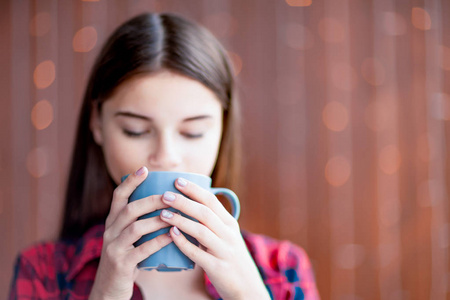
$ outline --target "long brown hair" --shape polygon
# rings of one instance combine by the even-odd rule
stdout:
[[[101,109],[102,105],[120,84],[138,74],[155,72],[165,69],[190,77],[200,82],[213,91],[223,106],[223,133],[217,162],[212,174],[213,185],[234,188],[238,180],[240,151],[239,128],[239,111],[231,65],[224,49],[211,33],[204,28],[179,16],[172,14],[146,13],[133,18],[117,28],[104,45],[92,69],[81,109],[66,194],[63,224],[60,237],[65,238],[79,237],[90,227],[105,220],[108,213],[115,184],[107,171],[102,150],[94,141],[89,125],[92,109]]]

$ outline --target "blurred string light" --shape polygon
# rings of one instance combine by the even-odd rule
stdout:
[[[285,33],[286,43],[291,48],[298,50],[304,50],[312,48],[314,44],[314,37],[311,31],[306,27],[300,24],[295,23],[291,23],[287,25]]]
[[[27,156],[26,163],[27,169],[30,175],[36,178],[40,178],[47,174],[48,172],[48,154],[45,148],[41,147],[38,147],[33,149],[29,152]]]
[[[341,156],[337,156],[330,159],[327,163],[325,169],[325,177],[329,184],[335,187],[343,186],[348,180],[351,174],[351,169],[349,161],[345,158]]]
[[[312,0],[286,0],[286,2],[289,6],[298,7],[306,7],[311,5],[312,4]]]
[[[49,13],[47,12],[40,12],[35,15],[31,20],[29,25],[29,29],[30,33],[32,36],[41,37],[48,33],[50,31],[51,27],[51,18]]]
[[[50,60],[47,60],[42,62],[35,68],[33,76],[35,85],[37,89],[44,89],[50,86],[54,81],[56,76],[55,73],[55,67],[54,63]]]
[[[381,62],[381,61],[375,58],[368,58],[363,61],[363,62],[361,66],[361,71],[362,75],[366,82],[367,82],[371,85],[375,86],[379,86],[382,85],[385,80],[385,70],[384,66]]]
[[[383,29],[387,35],[393,36],[397,36],[405,34],[407,31],[407,23],[404,17],[396,12],[392,12],[388,11],[389,12],[384,12],[382,15],[382,21]]]
[[[322,117],[323,121],[327,128],[331,130],[336,132],[343,131],[347,127],[349,119],[349,114],[347,108],[341,103],[336,101],[332,101],[325,106],[322,113]]]
[[[26,167],[29,174],[35,178],[40,178],[44,176],[48,173],[49,169],[48,167],[49,161],[47,150],[43,147],[36,147],[29,152],[26,158]],[[36,89],[46,89],[52,85],[56,78],[56,70],[54,62],[51,60],[46,60],[39,63],[34,70],[33,75],[33,81]],[[48,100],[41,100],[36,103],[31,110],[31,122],[37,130],[42,130],[48,127],[53,122],[53,108],[51,104]],[[29,26],[30,35],[37,37],[44,37],[51,29],[51,15],[47,12],[39,12],[31,20]]]
[[[399,169],[401,164],[401,155],[399,150],[396,145],[388,145],[381,149],[380,153],[379,154],[379,161],[378,159],[380,169],[386,174],[392,174],[396,173]]]
[[[73,38],[73,43],[72,41],[74,51],[77,52],[88,52],[92,50],[95,46],[97,43],[98,38],[97,31],[94,27],[90,26],[87,26],[82,28],[77,31]]]
[[[331,18],[324,18],[319,21],[318,28],[319,36],[326,42],[332,43],[336,43],[343,42],[346,38],[346,32],[341,22],[335,19]]]
[[[228,55],[230,58],[234,68],[234,75],[237,76],[241,72],[243,65],[242,59],[241,58],[238,54],[234,52],[228,51]]]
[[[428,12],[424,9],[420,7],[412,7],[411,20],[414,27],[421,30],[427,30],[431,29],[432,23],[431,18]]]
[[[32,109],[31,114],[31,119],[32,123],[37,130],[42,130],[46,128],[52,123],[53,119],[53,108],[51,104],[48,100],[42,100],[37,103],[36,103]]]

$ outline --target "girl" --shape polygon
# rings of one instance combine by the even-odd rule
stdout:
[[[236,180],[239,155],[238,106],[230,63],[222,46],[207,30],[178,16],[170,14],[143,14],[132,19],[119,27],[107,41],[94,65],[87,87],[81,112],[66,197],[64,219],[59,241],[40,244],[25,251],[18,257],[10,295],[10,299],[223,299],[319,299],[308,258],[302,249],[287,242],[279,242],[263,236],[240,232],[238,223],[225,209],[213,194],[182,178],[176,180],[176,188],[181,192],[148,197],[128,204],[128,198],[136,187],[145,179],[149,171],[177,171],[198,173],[211,176],[215,186],[232,186]],[[142,271],[136,268],[138,262],[172,242],[197,264],[194,270],[170,273]],[[159,218],[138,220],[139,216],[170,206],[198,220],[198,223],[164,209]],[[141,236],[165,227],[170,227],[170,235],[162,235],[137,247],[132,246]],[[201,247],[195,246],[186,239],[183,231],[200,241]],[[121,184],[121,176],[130,173],[129,177]]]

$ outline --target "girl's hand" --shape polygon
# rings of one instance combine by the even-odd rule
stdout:
[[[220,295],[224,299],[270,299],[256,266],[248,251],[239,229],[238,223],[222,205],[215,195],[193,183],[179,178],[176,182],[176,188],[193,201],[179,194],[167,192],[163,195],[163,202],[172,207],[200,221],[196,222],[179,214],[174,214],[167,210],[161,211],[161,219],[173,226],[170,232],[173,240],[180,250],[204,270]],[[204,248],[198,247],[187,240],[179,229],[197,239]]]
[[[163,222],[160,218],[151,218],[140,220],[136,220],[140,216],[168,206],[161,202],[161,196],[151,196],[135,201],[128,203],[128,198],[140,183],[147,177],[148,173],[147,168],[143,167],[131,175],[115,189],[112,200],[110,212],[106,220],[102,251],[99,266],[97,270],[95,281],[89,299],[130,299],[132,295],[136,267],[139,262],[168,244],[173,241],[168,235],[164,234],[157,237],[137,247],[132,246],[142,235],[150,233],[165,227],[167,227],[167,223]]]

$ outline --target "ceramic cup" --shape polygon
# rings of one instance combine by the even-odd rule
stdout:
[[[231,204],[233,218],[238,219],[240,212],[240,206],[239,199],[233,191],[225,188],[215,188],[211,187],[211,178],[204,175],[192,173],[176,172],[159,171],[157,172],[150,172],[147,177],[135,190],[129,198],[129,202],[135,201],[153,195],[161,195],[168,191],[176,193],[182,193],[174,186],[176,179],[181,177],[190,181],[211,192],[216,195],[220,194],[225,196]],[[159,271],[177,271],[194,269],[194,262],[181,252],[176,245],[172,242],[147,258],[138,264],[139,269],[151,270],[155,269]],[[145,235],[135,243],[136,247],[162,234],[168,234],[170,226]],[[161,210],[157,210],[151,213],[143,215],[139,219],[155,217],[159,217]],[[187,239],[198,246],[198,241],[185,233]],[[172,208],[168,208],[171,212],[182,213]],[[128,175],[122,178],[123,182]],[[183,214],[184,216],[194,219]]]

